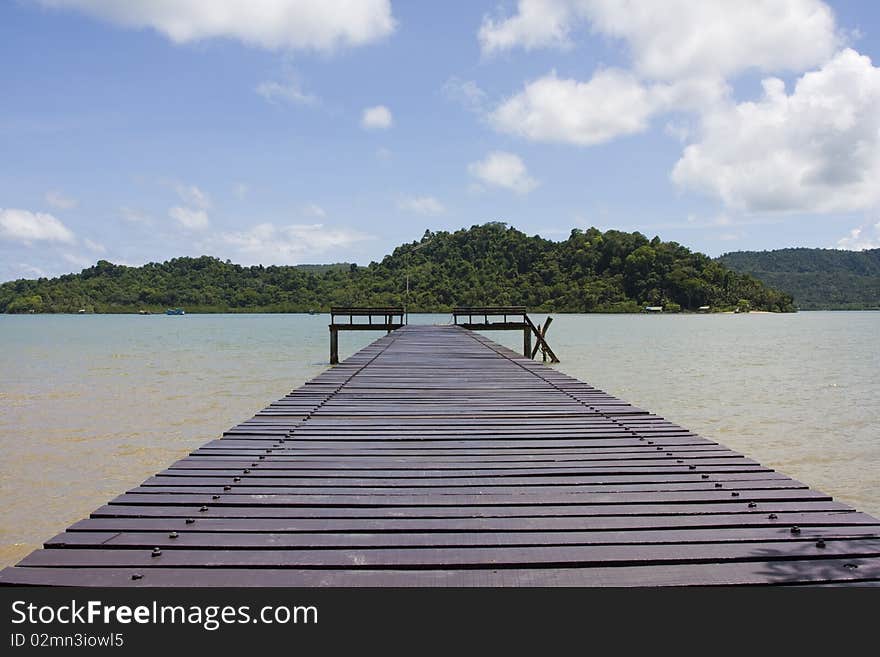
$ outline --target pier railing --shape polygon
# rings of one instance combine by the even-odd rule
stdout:
[[[526,306],[477,306],[473,307],[453,307],[453,323],[469,330],[481,331],[490,330],[523,330],[523,356],[533,358],[541,350],[543,360],[558,364],[559,360],[546,341],[546,332],[553,320],[549,316],[542,326],[535,324],[528,316]],[[532,344],[533,335],[535,339],[534,348]]]
[[[404,309],[400,307],[330,307],[331,322],[329,326],[330,336],[330,364],[338,364],[338,334],[339,330],[348,331],[384,330],[388,333],[401,327],[405,324],[404,319]],[[358,322],[356,318],[367,318]]]

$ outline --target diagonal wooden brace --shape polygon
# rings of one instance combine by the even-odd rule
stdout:
[[[536,342],[531,355],[532,359],[537,353],[538,349],[549,355],[551,363],[559,363],[560,361],[545,340],[546,333],[552,320],[551,316],[547,318],[542,329],[537,328],[526,314],[524,317],[526,322],[530,327],[536,338]]]

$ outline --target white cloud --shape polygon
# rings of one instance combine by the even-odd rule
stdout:
[[[76,199],[69,197],[58,191],[53,190],[46,193],[45,198],[46,202],[53,207],[59,209],[70,209],[74,208],[78,205],[78,201]]]
[[[327,214],[324,208],[319,205],[315,203],[310,203],[303,207],[303,214],[306,216],[318,218],[324,218]]]
[[[174,206],[169,209],[168,215],[186,229],[191,230],[202,230],[207,228],[210,223],[207,211],[213,206],[210,196],[195,185],[176,184],[175,189],[178,195],[185,205]]]
[[[389,109],[383,105],[365,108],[362,115],[361,123],[362,127],[369,130],[374,130],[378,129],[383,130],[391,127],[393,123],[392,115]]]
[[[699,140],[687,147],[672,172],[672,180],[683,188],[698,190],[719,197],[729,207],[748,212],[778,211],[811,213],[860,210],[880,204],[880,71],[868,58],[846,48],[819,70],[807,73],[798,80],[791,94],[787,94],[783,81],[772,77],[763,81],[764,95],[759,101],[720,106],[703,117]]]
[[[837,243],[837,247],[841,249],[852,250],[856,251],[870,249],[876,249],[880,248],[880,220],[875,223],[869,222],[851,230],[847,236],[840,239]]]
[[[680,121],[668,121],[664,127],[664,133],[682,143],[686,142],[691,138],[693,131],[690,124]]]
[[[478,38],[484,54],[490,54],[516,47],[522,47],[528,50],[544,47],[565,47],[570,45],[569,34],[578,18],[580,8],[577,2],[568,2],[564,0],[519,0],[518,11],[514,16],[496,21],[490,17],[485,17],[478,34]]]
[[[589,82],[583,83],[568,79],[560,79],[553,73],[527,84],[522,92],[506,100],[489,115],[490,123],[498,130],[538,141],[567,142],[582,145],[597,144],[619,136],[643,131],[656,104],[651,92],[629,73],[615,69],[598,71]]]
[[[333,229],[320,224],[297,224],[280,226],[270,223],[263,223],[245,231],[223,233],[205,243],[207,249],[232,248],[243,262],[257,264],[294,264],[334,249],[349,247],[361,241],[372,239],[371,236],[351,229]]]
[[[743,4],[722,0],[646,2],[611,0],[521,0],[514,16],[501,20],[486,18],[479,33],[484,54],[513,48],[566,47],[581,27],[606,38],[623,40],[631,59],[631,70],[599,69],[587,82],[559,78],[553,73],[533,81],[488,114],[488,121],[495,129],[536,141],[559,142],[588,146],[646,130],[653,116],[672,112],[686,112],[667,121],[666,133],[687,144],[670,177],[680,188],[715,195],[740,218],[755,212],[821,213],[863,210],[880,204],[880,86],[880,70],[852,49],[836,50],[843,41],[832,12],[821,0],[757,0]],[[752,102],[735,102],[729,79],[747,70],[803,72],[790,94],[781,80],[771,77],[764,81],[764,96]]]
[[[38,267],[25,263],[18,263],[16,266],[19,272],[18,277],[25,277],[36,278],[47,277],[50,275],[47,271]]]
[[[520,0],[516,14],[500,21],[485,17],[478,36],[484,55],[513,48],[565,47],[571,44],[571,33],[582,26],[605,37],[624,40],[636,71],[644,77],[659,80],[675,80],[688,77],[727,76],[752,68],[767,71],[791,70],[798,71],[820,64],[834,53],[840,42],[832,10],[820,0],[753,0],[747,3],[728,0],[666,0],[662,2],[629,0]]]
[[[38,0],[47,7],[74,9],[125,27],[154,29],[178,44],[214,38],[235,39],[248,45],[269,49],[302,49],[328,51],[343,47],[364,45],[381,39],[393,33],[396,23],[388,0],[124,0]]]
[[[209,219],[206,211],[202,209],[195,209],[179,206],[175,206],[169,209],[169,216],[179,222],[185,228],[191,230],[201,230],[209,227]]]
[[[445,208],[439,200],[432,196],[418,196],[416,197],[402,197],[398,199],[397,205],[400,210],[426,215],[438,215],[445,212]]]
[[[292,104],[299,105],[314,105],[319,102],[319,98],[315,95],[307,93],[303,90],[300,82],[294,78],[283,83],[275,81],[265,81],[260,83],[256,88],[256,92],[266,100],[271,103],[282,101]]]
[[[106,249],[104,245],[98,243],[86,238],[83,241],[84,246],[90,250],[97,253],[105,253]]]
[[[10,208],[6,209],[0,208],[0,238],[27,244],[38,241],[66,243],[71,244],[75,242],[74,234],[57,218],[50,214]]]
[[[182,201],[189,205],[197,208],[206,210],[211,207],[211,201],[210,196],[194,185],[188,185],[178,184],[175,188]]]
[[[488,115],[489,123],[498,130],[538,141],[593,145],[646,130],[651,118],[659,113],[681,111],[704,114],[730,102],[728,78],[751,68],[766,71],[800,71],[828,60],[840,42],[831,10],[820,0],[756,0],[745,4],[723,0],[645,2],[614,0],[519,0],[516,14],[504,19],[485,18],[478,35],[485,54],[513,48],[564,47],[570,45],[576,29],[588,27],[602,37],[623,40],[631,58],[631,69],[598,69],[588,81],[558,78],[555,72],[526,84],[523,90],[504,101]],[[681,138],[689,135],[679,129],[671,131]]]
[[[584,5],[594,30],[608,36],[622,38],[628,45],[637,71],[644,76],[665,80],[697,76],[728,76],[754,67],[763,71],[799,71],[821,63],[833,54],[839,44],[832,10],[820,0],[755,0],[748,2],[732,2],[728,0],[665,0],[661,2],[621,2],[617,0],[592,0],[578,4]]]
[[[63,253],[62,258],[69,263],[77,267],[86,268],[93,264],[93,260],[90,258],[82,256],[77,254],[69,253]]]
[[[647,130],[651,117],[661,112],[685,110],[707,110],[727,100],[729,87],[720,79],[689,79],[671,83],[644,83],[631,73],[620,69],[598,70],[588,82],[559,78],[554,71],[525,85],[523,91],[507,99],[488,115],[489,122],[496,130],[536,141],[568,143],[583,146],[589,146],[609,141],[618,137],[639,133]]]
[[[474,80],[463,80],[454,76],[447,80],[442,89],[443,95],[448,99],[459,104],[466,109],[473,112],[484,112],[488,98],[487,94]]]
[[[489,153],[483,160],[469,164],[468,169],[469,173],[487,185],[506,188],[521,194],[528,193],[538,186],[538,181],[529,176],[525,165],[519,156],[508,152],[500,151],[495,151]]]
[[[119,210],[122,219],[129,223],[136,224],[141,224],[148,225],[152,223],[151,219],[147,214],[123,205]]]

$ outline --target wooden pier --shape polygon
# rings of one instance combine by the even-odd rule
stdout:
[[[115,586],[621,586],[879,583],[880,579],[880,521],[742,455],[501,346],[460,326],[405,326],[386,335],[246,421],[91,514],[0,575],[4,584]]]

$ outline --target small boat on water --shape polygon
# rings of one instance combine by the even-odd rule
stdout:
[[[166,316],[167,315],[185,315],[185,312],[183,308],[170,308],[165,311]]]

